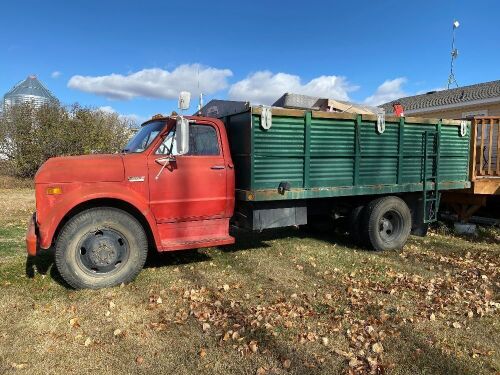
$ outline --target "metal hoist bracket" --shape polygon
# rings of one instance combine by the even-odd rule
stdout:
[[[384,133],[386,125],[385,122],[385,111],[386,110],[382,109],[381,110],[377,112],[377,132],[380,134]]]
[[[467,135],[467,121],[463,120],[461,120],[460,125],[460,136],[463,137]]]
[[[262,106],[261,119],[260,124],[263,129],[266,130],[270,129],[272,125],[272,112],[271,107],[268,107]]]

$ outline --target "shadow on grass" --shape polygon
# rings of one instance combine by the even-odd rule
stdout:
[[[72,289],[70,285],[66,283],[58,271],[55,263],[54,250],[52,249],[40,251],[35,257],[31,256],[27,256],[25,264],[25,273],[28,278],[33,279],[37,273],[41,275],[48,275],[56,282],[65,288]],[[195,250],[190,250],[174,252],[160,253],[156,252],[156,250],[150,250],[144,268],[153,268],[166,266],[190,264],[193,263],[203,262],[211,259],[208,255],[201,253],[194,249]]]
[[[291,227],[287,228],[269,229],[260,232],[243,230],[236,228],[232,228],[231,233],[236,239],[235,244],[231,245],[218,247],[218,249],[224,252],[236,252],[246,250],[251,250],[273,247],[267,241],[287,239],[311,239],[321,241],[331,245],[335,244],[344,247],[359,250],[369,250],[364,248],[359,247],[350,240],[349,236],[339,230],[333,228],[329,231],[309,229],[310,228],[296,228]]]
[[[25,273],[28,278],[33,279],[36,273],[43,275],[49,275],[56,282],[62,286],[66,288],[72,288],[64,280],[58,271],[55,265],[54,251],[51,247],[50,249],[41,251],[35,257],[31,256],[27,256],[25,266]]]
[[[452,374],[477,374],[481,372],[479,368],[472,368],[467,362],[451,353],[447,354],[434,345],[432,338],[426,338],[420,332],[416,331],[410,327],[404,327],[401,331],[401,336],[389,345],[390,350],[398,354],[398,362],[395,366],[403,373],[418,373],[441,374],[445,375]]]
[[[308,238],[313,239],[331,244],[337,244],[343,247],[350,248],[354,248],[354,244],[350,241],[348,236],[332,229],[331,232],[309,230],[293,228],[286,228],[282,229],[272,229],[261,232],[246,231],[238,229],[233,229],[231,233],[236,237],[236,242],[232,245],[218,247],[222,252],[229,253],[237,252],[247,250],[255,250],[273,247],[266,241],[280,240],[289,238],[296,239],[301,239]],[[144,268],[160,268],[158,267],[192,264],[208,261],[212,259],[207,253],[198,251],[198,249],[173,251],[171,252],[158,252],[153,249],[149,249],[148,256]],[[33,279],[36,273],[43,275],[50,275],[53,280],[66,288],[70,288],[59,273],[55,265],[54,254],[53,248],[39,252],[36,257],[28,256],[26,260],[25,271],[27,277]],[[358,250],[366,250],[359,248],[355,247]]]
[[[154,249],[149,249],[148,256],[144,268],[154,268],[166,266],[181,265],[204,262],[208,261],[212,258],[204,253],[199,252],[198,249],[182,250],[166,252],[159,252]]]
[[[456,239],[460,239],[466,242],[471,243],[475,243],[480,242],[492,244],[500,244],[500,227],[495,225],[489,226],[477,225],[477,230],[475,234],[463,234],[455,232],[453,227],[452,222],[437,222],[432,227],[436,233],[445,236],[453,237]]]

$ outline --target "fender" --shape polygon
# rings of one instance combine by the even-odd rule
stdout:
[[[80,204],[97,199],[114,199],[122,201],[136,208],[145,218],[152,232],[156,246],[160,247],[161,243],[155,219],[149,208],[149,205],[146,197],[126,184],[120,184],[105,182],[97,182],[88,184],[74,183],[60,184],[63,189],[63,193],[51,202],[47,210],[46,216],[39,221],[40,247],[47,250],[52,244],[56,230],[62,221],[69,212]],[[39,188],[45,190],[46,185],[42,184]]]

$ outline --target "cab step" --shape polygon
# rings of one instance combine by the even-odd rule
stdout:
[[[223,245],[227,245],[235,243],[235,238],[231,236],[224,237],[218,237],[198,239],[189,239],[173,241],[162,241],[161,246],[157,251],[170,251],[188,249],[193,249],[207,247],[219,246]]]

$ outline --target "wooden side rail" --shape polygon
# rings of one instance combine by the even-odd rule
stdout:
[[[471,154],[471,177],[474,181],[478,177],[500,177],[500,117],[475,117],[472,122],[472,132],[471,136],[472,141]]]

